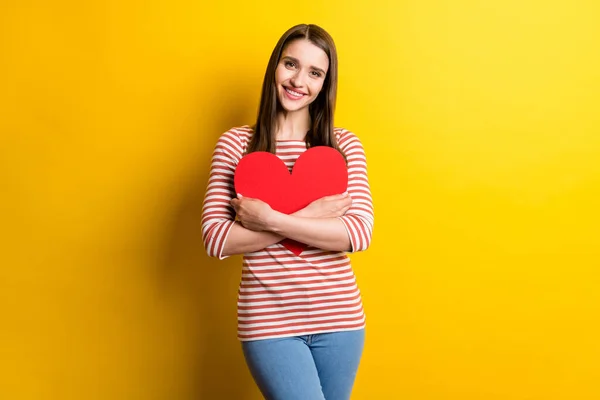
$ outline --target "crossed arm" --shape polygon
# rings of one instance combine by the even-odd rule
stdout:
[[[259,251],[286,238],[325,250],[354,252],[366,250],[369,246],[374,222],[372,201],[367,175],[365,154],[362,145],[356,136],[347,130],[341,134],[339,142],[348,162],[348,193],[344,195],[328,196],[315,201],[305,208],[291,215],[287,215],[274,210],[267,204],[259,200],[237,196],[233,190],[233,179],[237,163],[243,154],[240,138],[233,130],[223,134],[217,143],[212,159],[209,182],[203,207],[202,228],[203,242],[209,256],[224,258],[233,255]]]
[[[342,221],[338,219],[350,208],[352,201],[348,194],[328,196],[314,202],[305,208],[291,215],[287,215],[273,210],[269,205],[259,200],[241,197],[231,200],[231,204],[235,210],[239,221],[232,226],[222,252],[223,256],[246,253],[261,250],[286,238],[292,239],[302,243],[326,250],[337,251],[349,251],[351,247],[350,239]]]

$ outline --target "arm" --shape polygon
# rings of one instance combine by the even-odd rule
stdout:
[[[369,247],[373,228],[374,216],[370,191],[367,175],[366,158],[362,145],[356,136],[346,130],[340,135],[340,146],[347,156],[349,177],[348,192],[352,201],[344,211],[332,218],[330,214],[324,218],[321,214],[316,218],[302,218],[303,216],[287,215],[274,211],[265,203],[255,199],[237,199],[232,201],[242,225],[247,228],[254,231],[268,231],[324,250],[353,252],[365,250]]]
[[[347,251],[350,247],[350,242],[343,224],[336,218],[345,214],[353,202],[348,193],[337,195],[327,196],[313,202],[303,209],[291,215],[287,215],[273,210],[269,205],[259,200],[247,198],[241,196],[231,201],[240,221],[232,230],[232,234],[238,225],[240,229],[235,243],[231,245],[231,250],[227,249],[224,251],[240,251],[246,249],[255,249],[259,250],[269,245],[276,243],[285,238],[293,239],[323,249],[335,251]]]
[[[222,135],[217,142],[212,157],[208,185],[203,205],[202,224],[202,233],[204,246],[209,256],[223,259],[235,253],[231,251],[228,241],[235,243],[237,238],[240,234],[240,228],[239,223],[235,223],[235,213],[229,202],[235,196],[234,185],[234,175],[237,164],[242,157],[243,147],[239,136],[235,131],[231,130]],[[250,233],[243,227],[241,233],[253,236],[241,238],[243,243],[254,241],[261,242],[273,234],[258,232]]]
[[[349,131],[345,130],[340,133],[339,142],[340,147],[346,156],[348,162],[349,178],[348,191],[352,198],[352,205],[348,211],[344,215],[338,218],[343,222],[351,243],[351,252],[364,251],[370,246],[374,224],[374,212],[370,188],[367,171],[367,162],[365,152],[362,144],[357,136]]]
[[[242,254],[258,251],[277,243],[285,239],[285,237],[273,232],[263,231],[255,231],[245,228],[241,223],[237,222],[232,226],[226,242],[223,248],[222,255],[226,257],[233,255]]]
[[[242,156],[243,148],[239,135],[234,131],[228,131],[220,137],[215,147],[211,163],[208,186],[203,204],[202,225],[203,242],[208,255],[222,259],[238,254],[242,254],[261,250],[284,239],[281,235],[270,232],[264,232],[247,229],[239,222],[235,221],[235,209],[230,203],[235,197],[233,178],[237,164]],[[293,214],[298,217],[338,216],[343,215],[349,205],[347,199],[343,199],[339,196],[330,196],[324,200],[315,202],[304,209]]]
[[[274,232],[306,244],[326,250],[354,252],[366,250],[370,245],[374,222],[374,214],[370,186],[368,181],[366,156],[362,144],[356,135],[348,131],[342,131],[339,135],[338,142],[347,159],[349,179],[347,190],[352,200],[351,206],[342,215],[335,218],[304,219],[273,212],[269,220],[270,229]]]
[[[237,221],[232,227],[223,248],[222,255],[223,258],[235,255],[249,253],[261,250],[281,241],[285,238],[275,233],[263,231],[259,232],[250,230],[244,227]]]
[[[351,243],[343,223],[337,218],[304,218],[272,211],[267,227],[268,230],[280,235],[320,249],[334,251],[351,251]]]

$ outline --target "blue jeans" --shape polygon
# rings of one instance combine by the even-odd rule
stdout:
[[[365,335],[365,330],[356,330],[272,339],[268,339],[242,342],[243,353],[251,373],[263,396],[268,400],[349,400],[362,353]]]

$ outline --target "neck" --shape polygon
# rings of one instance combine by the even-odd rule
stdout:
[[[276,136],[277,140],[304,140],[307,133],[310,128],[310,116],[307,108],[292,112],[280,111],[277,116],[277,125]]]

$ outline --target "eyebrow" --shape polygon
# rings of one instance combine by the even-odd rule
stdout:
[[[283,59],[287,59],[291,61],[295,62],[299,64],[301,64],[299,60],[293,57],[289,56],[285,56],[281,58]],[[313,66],[311,66],[309,67],[315,70],[319,71],[324,74],[326,74],[326,73],[323,69]]]

